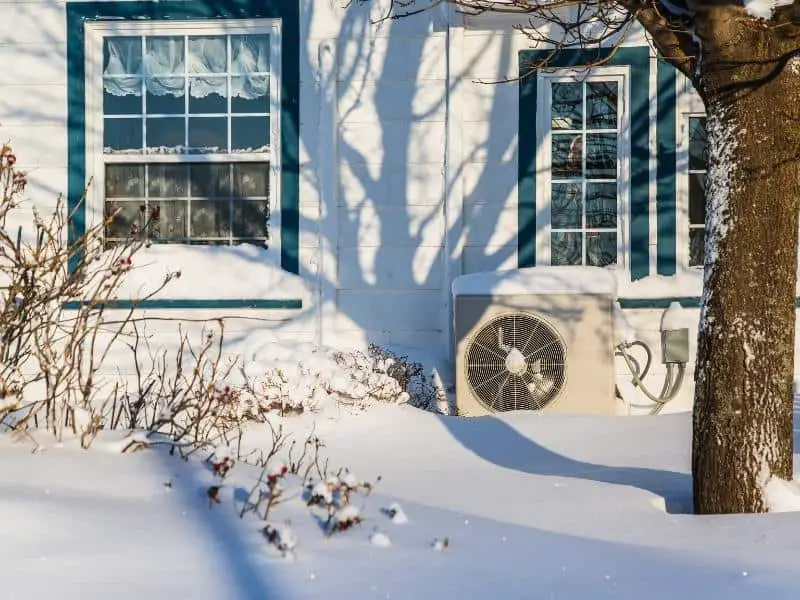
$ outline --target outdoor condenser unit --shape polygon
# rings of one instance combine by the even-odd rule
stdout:
[[[470,416],[506,411],[525,410],[580,414],[616,414],[614,362],[614,305],[616,298],[616,280],[613,273],[602,267],[537,267],[461,276],[453,283],[456,354],[456,399],[460,414]]]

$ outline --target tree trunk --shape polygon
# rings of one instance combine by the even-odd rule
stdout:
[[[692,463],[695,513],[766,512],[763,487],[772,475],[789,480],[792,475],[793,432],[792,428],[796,282],[797,276],[798,212],[800,193],[800,70],[787,58],[785,42],[765,28],[753,27],[753,19],[707,19],[707,31],[699,33],[704,40],[701,76],[696,83],[706,103],[710,154],[706,201],[705,279],[700,321],[696,378]]]

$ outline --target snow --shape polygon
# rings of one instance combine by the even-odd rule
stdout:
[[[611,270],[599,267],[557,266],[538,266],[502,271],[476,273],[457,277],[453,283],[452,290],[454,295],[505,295],[531,293],[554,294],[607,294],[616,295],[617,279]]]
[[[381,532],[377,531],[370,536],[370,543],[374,546],[385,548],[391,546],[391,541],[389,537],[385,534]]]
[[[660,327],[661,331],[677,330],[689,327],[688,326],[686,312],[678,302],[672,302],[662,315]]]
[[[689,269],[671,276],[653,275],[634,281],[625,281],[625,272],[619,272],[619,296],[625,298],[642,298],[697,297],[701,296],[703,285],[703,273],[701,269]]]
[[[352,521],[360,518],[360,508],[354,505],[348,505],[338,510],[335,516],[336,521],[341,523],[343,522]]]
[[[55,447],[42,432],[36,434],[45,451],[32,454],[29,445],[0,434],[0,505],[4,523],[0,557],[3,597],[54,598],[61,600],[128,600],[182,598],[214,600],[369,598],[530,598],[583,598],[625,600],[670,600],[683,597],[789,600],[800,595],[796,566],[800,558],[800,514],[696,516],[685,514],[691,499],[690,475],[691,414],[631,418],[587,417],[524,413],[469,419],[436,416],[406,406],[381,405],[360,413],[332,410],[283,419],[286,430],[301,438],[312,429],[325,440],[324,456],[334,471],[344,466],[369,481],[384,476],[372,494],[352,496],[363,524],[327,537],[298,492],[301,482],[287,477],[285,499],[273,508],[269,524],[291,548],[290,557],[266,540],[265,523],[252,512],[239,519],[238,507],[262,470],[237,462],[220,491],[221,504],[209,505],[205,490],[215,480],[202,460],[181,461],[159,445],[130,455],[102,451],[119,442],[120,434],[103,432],[91,451],[80,451],[74,442]],[[766,490],[774,511],[798,507],[797,484],[771,479]],[[385,508],[401,506],[413,519],[396,527]]]
[[[230,377],[233,386],[247,382],[249,390],[242,391],[244,402],[251,407],[280,405],[283,409],[302,410],[316,410],[326,404],[337,403],[357,407],[365,407],[377,402],[401,403],[413,400],[401,387],[397,380],[386,373],[393,361],[357,352],[342,352],[329,347],[306,343],[270,342],[261,346],[257,335],[255,340],[249,340],[242,344],[244,363],[241,373],[234,373]],[[433,394],[433,390],[416,377],[411,380],[419,386],[419,397],[426,393]]]
[[[637,335],[635,330],[630,324],[625,316],[624,312],[621,308],[619,302],[615,302],[614,307],[614,321],[615,345],[619,345],[623,343],[631,343],[637,339]]]
[[[772,474],[764,486],[764,497],[769,510],[774,513],[781,512],[791,512],[800,511],[800,484],[797,480],[789,481],[784,480]]]
[[[394,524],[404,524],[408,523],[408,518],[405,512],[400,504],[396,502],[393,502],[386,511],[384,511]]]
[[[158,293],[158,299],[294,299],[307,300],[310,296],[310,288],[301,277],[283,270],[275,261],[274,253],[253,244],[243,244],[229,247],[221,246],[162,245],[154,244],[147,248],[143,248],[134,255],[133,266],[124,278],[118,294],[119,298],[137,299],[151,293],[160,286],[169,273],[180,271],[180,276],[171,280],[164,290]]]
[[[775,9],[783,6],[787,6],[792,4],[795,0],[743,0],[743,4],[746,12],[751,16],[757,19],[768,20],[773,17]]]

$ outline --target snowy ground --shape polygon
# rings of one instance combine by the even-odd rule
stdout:
[[[259,531],[262,523],[251,515],[240,521],[237,512],[258,471],[237,464],[222,491],[222,504],[211,507],[205,494],[213,476],[201,461],[184,463],[159,450],[120,455],[118,440],[100,439],[89,453],[67,446],[31,455],[29,447],[0,434],[0,598],[76,600],[153,600],[183,598],[197,600],[428,598],[656,599],[693,598],[800,598],[800,512],[754,516],[695,517],[684,513],[690,502],[689,455],[690,415],[628,418],[570,417],[528,414],[470,420],[440,417],[403,406],[378,406],[357,415],[336,411],[317,416],[316,431],[325,439],[331,466],[346,466],[364,479],[384,476],[373,495],[357,501],[366,520],[360,527],[327,539],[299,497],[290,498],[273,511],[275,521],[290,520],[299,542],[294,561],[286,561],[270,549]],[[379,510],[400,501],[409,523],[395,524]],[[288,421],[301,438],[312,425],[308,415]],[[369,542],[375,529],[389,537],[392,546],[381,547]],[[431,549],[432,540],[447,536],[450,543],[441,553]]]

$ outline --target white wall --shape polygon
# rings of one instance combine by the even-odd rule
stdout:
[[[527,38],[509,29],[507,20],[472,20],[467,28],[452,25],[453,16],[441,11],[409,20],[372,24],[386,0],[346,9],[333,2],[302,0],[301,34],[300,163],[301,273],[313,292],[301,313],[282,311],[228,311],[227,335],[238,345],[257,337],[264,340],[321,341],[335,346],[362,345],[369,341],[415,348],[440,364],[450,361],[450,281],[459,274],[516,267],[517,238],[518,86],[501,80],[517,78],[518,51],[529,47]],[[44,210],[54,205],[56,195],[67,190],[65,3],[55,0],[0,1],[0,140],[11,140],[30,181],[27,197]],[[150,326],[155,347],[176,344],[178,322],[197,335],[204,322],[224,314],[216,311],[150,311],[147,315],[160,317]],[[656,363],[647,383],[656,389],[661,382],[659,325],[661,310],[627,311],[638,334],[654,348]],[[675,407],[689,406],[693,367],[690,363],[684,392]],[[690,312],[693,357],[697,311]],[[122,353],[112,363],[124,365]]]

